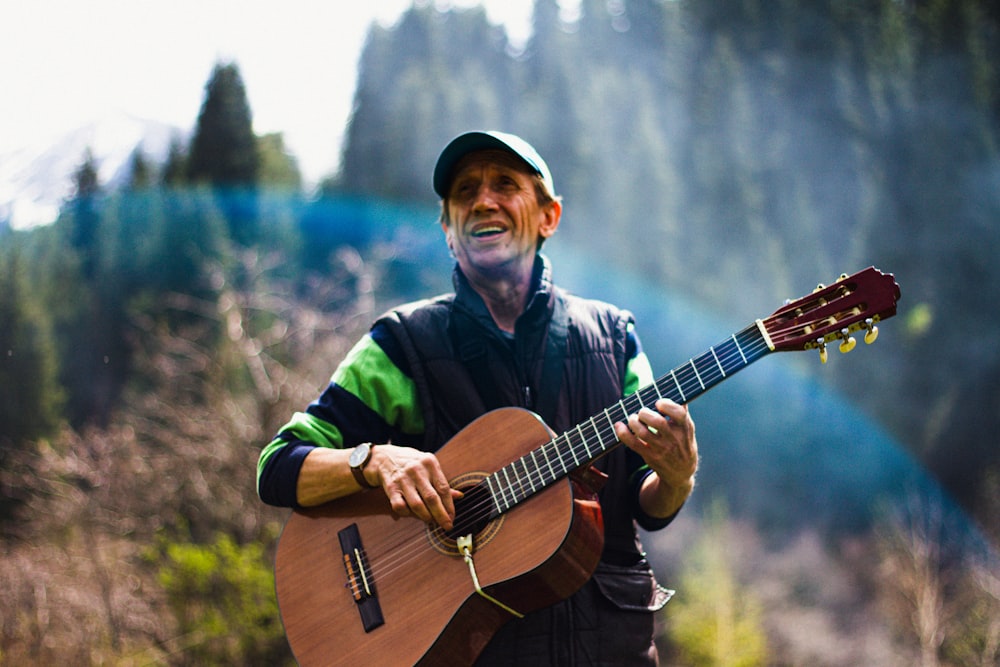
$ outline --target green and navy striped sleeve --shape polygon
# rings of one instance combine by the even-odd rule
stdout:
[[[633,394],[641,388],[648,386],[655,380],[651,365],[634,330],[634,326],[630,324],[627,331],[626,350],[627,365],[623,390],[623,397]],[[672,522],[676,515],[665,518],[652,517],[643,511],[638,501],[640,489],[644,480],[652,471],[635,452],[629,450],[625,453],[629,460],[631,496],[633,500],[633,516],[643,529],[649,531],[659,530]]]
[[[260,498],[267,504],[296,507],[296,487],[299,470],[306,455],[316,447],[350,448],[362,442],[389,442],[411,446],[419,443],[424,429],[423,418],[418,404],[416,390],[404,357],[395,340],[384,326],[376,325],[369,333],[362,337],[338,367],[322,395],[303,412],[296,413],[271,442],[261,452],[257,468],[257,487]]]
[[[654,378],[651,366],[648,358],[643,350],[633,324],[629,324],[627,329],[626,348],[626,372],[623,387],[623,397],[627,396],[652,383]]]

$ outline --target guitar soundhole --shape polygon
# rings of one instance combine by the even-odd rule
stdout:
[[[460,556],[456,541],[459,537],[470,534],[474,536],[477,549],[486,545],[499,531],[503,522],[503,515],[492,517],[492,498],[485,484],[480,483],[487,477],[486,473],[467,473],[451,481],[452,487],[461,490],[465,495],[456,501],[456,516],[454,528],[450,531],[445,531],[437,526],[428,526],[428,536],[434,548],[441,553],[451,556]]]

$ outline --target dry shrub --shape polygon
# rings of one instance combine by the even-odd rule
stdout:
[[[369,318],[371,277],[357,253],[343,252],[338,275],[349,281],[356,296],[337,305],[296,300],[290,287],[271,282],[268,275],[280,262],[250,254],[241,257],[244,288],[236,290],[217,272],[218,297],[210,303],[174,294],[159,312],[136,314],[135,378],[124,405],[106,429],[65,430],[50,442],[37,442],[16,451],[0,476],[2,486],[21,501],[16,522],[5,527],[4,549],[0,556],[0,659],[6,664],[189,664],[200,633],[180,629],[185,612],[162,586],[164,568],[177,565],[165,557],[168,544],[204,545],[207,553],[222,543],[236,550],[233,558],[263,553],[269,570],[275,537],[288,511],[265,507],[257,498],[254,481],[258,453],[289,415],[313,399]],[[183,317],[162,317],[165,311],[184,313]],[[192,610],[207,601],[191,600]],[[265,648],[271,663],[274,646]],[[329,299],[330,289],[315,294]]]

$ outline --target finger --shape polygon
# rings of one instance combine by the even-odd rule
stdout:
[[[446,485],[443,497],[439,491],[428,483],[421,491],[421,497],[425,507],[428,509],[432,520],[446,530],[449,530],[453,526],[454,511],[454,507],[450,492],[447,491],[448,487]]]
[[[669,427],[671,421],[669,417],[648,408],[642,408],[636,415],[638,422],[654,435],[655,435]]]
[[[681,422],[685,420],[689,411],[685,405],[681,405],[669,399],[658,399],[655,405],[658,412],[662,415],[667,417],[673,421]]]
[[[454,519],[456,511],[454,502],[455,498],[454,493],[456,490],[452,489],[442,472],[439,470],[434,483],[436,492],[442,504],[444,511],[450,519]],[[462,494],[459,492],[459,498]]]
[[[395,514],[402,517],[406,517],[412,515],[404,495],[401,491],[394,491],[389,494],[389,499],[392,510]]]
[[[624,444],[631,447],[635,442],[635,437],[627,424],[623,422],[616,422],[613,426],[617,439]]]
[[[425,522],[431,521],[432,517],[419,490],[414,486],[408,485],[404,488],[403,493],[407,507],[412,515]]]

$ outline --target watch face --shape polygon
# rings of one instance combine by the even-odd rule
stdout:
[[[369,455],[370,446],[367,444],[363,444],[354,448],[351,453],[349,460],[351,467],[357,467],[363,464]]]

